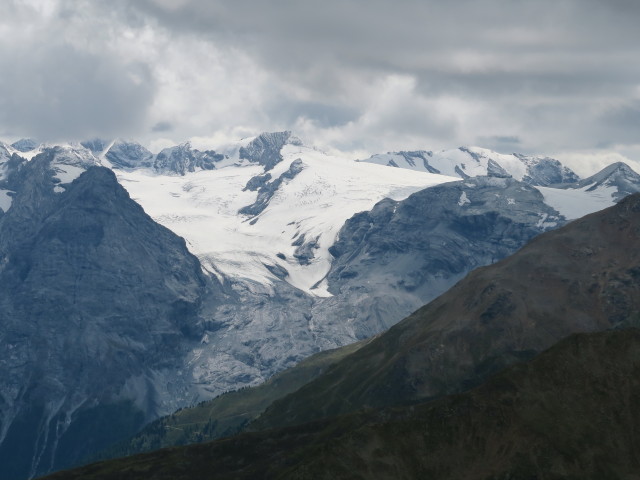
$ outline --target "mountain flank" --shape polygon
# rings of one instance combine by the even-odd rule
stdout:
[[[202,332],[197,313],[204,292],[216,286],[203,275],[198,259],[188,252],[184,240],[153,221],[118,183],[112,171],[101,167],[92,167],[61,188],[52,175],[53,150],[39,155],[22,168],[23,175],[10,209],[0,219],[0,344],[6,347],[0,353],[0,462],[3,479],[20,479],[75,464],[88,454],[130,434],[163,411],[174,409],[168,401],[167,389],[177,401],[188,387],[170,371],[178,366]]]
[[[282,429],[242,435],[210,443],[170,449],[93,465],[47,477],[51,480],[135,480],[144,478],[181,480],[194,478],[213,479],[293,478],[300,479],[412,479],[423,478],[484,480],[521,479],[600,479],[637,478],[640,473],[640,460],[636,447],[640,441],[640,332],[636,329],[572,335],[531,361],[513,366],[474,390],[423,404],[361,412]]]
[[[519,360],[530,358],[572,333],[597,331],[640,323],[640,194],[628,197],[615,206],[573,222],[557,230],[540,235],[512,256],[493,265],[477,269],[444,294],[419,310],[296,392],[274,403],[255,423],[255,428],[265,428],[305,422],[320,417],[339,414],[364,408],[412,403],[461,391],[478,384],[483,378]]]

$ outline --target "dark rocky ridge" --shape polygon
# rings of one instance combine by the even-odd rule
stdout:
[[[299,140],[292,136],[290,131],[283,132],[263,133],[254,139],[245,147],[240,148],[239,154],[241,159],[245,159],[259,164],[264,166],[265,171],[269,171],[277,164],[282,161],[281,149],[288,143],[300,144]]]
[[[444,292],[474,268],[492,263],[513,253],[536,235],[565,223],[565,219],[545,203],[539,190],[511,178],[477,177],[462,181],[443,184],[417,192],[403,201],[381,200],[371,211],[358,213],[345,223],[330,251],[335,258],[327,277],[328,289],[335,297],[322,300],[314,309],[314,315],[333,315],[339,318],[348,318],[363,338],[379,333]]]
[[[5,374],[0,383],[0,461],[5,479],[19,479],[77,463],[83,456],[129,434],[167,408],[159,393],[163,388],[178,398],[184,387],[175,375],[170,383],[163,375],[180,363],[191,342],[199,336],[200,328],[197,312],[205,288],[219,288],[207,283],[197,259],[187,251],[184,240],[154,222],[118,183],[110,169],[91,167],[61,193],[54,193],[56,182],[50,165],[56,151],[50,150],[27,163],[11,208],[0,220],[0,344],[7,346],[0,354],[0,364]]]
[[[636,478],[640,473],[636,447],[640,439],[640,332],[634,329],[571,336],[531,361],[508,369],[475,390],[421,405],[383,409],[322,420],[295,427],[242,435],[206,444],[170,449],[93,465],[47,477],[52,480],[136,480],[145,478],[178,480],[196,478],[236,479],[271,478],[321,479],[416,479],[420,478],[488,480]]]
[[[248,182],[244,190],[257,191],[258,195],[254,203],[241,208],[238,213],[243,215],[256,216],[263,212],[268,206],[271,199],[283,183],[293,179],[303,170],[304,166],[302,160],[297,159],[292,162],[287,171],[281,174],[277,179],[270,181],[272,175],[268,173],[251,178]]]
[[[196,149],[192,149],[190,143],[186,143],[175,147],[168,148],[163,150],[156,156],[152,167],[157,171],[163,173],[171,172],[183,175],[187,172],[193,172],[197,170],[210,170],[215,168],[215,163],[224,159],[224,156],[213,151],[200,151]]]
[[[138,143],[125,141],[116,141],[105,154],[105,158],[112,164],[114,168],[149,168],[153,166],[154,155],[148,150]]]
[[[292,424],[364,408],[419,401],[463,390],[503,367],[541,351],[571,333],[596,331],[638,323],[640,319],[640,220],[640,195],[632,195],[613,207],[573,222],[558,230],[540,235],[514,255],[489,267],[478,268],[446,293],[422,308],[297,392],[274,403],[256,423],[256,428]]]

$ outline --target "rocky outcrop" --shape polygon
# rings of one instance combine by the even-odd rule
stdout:
[[[571,189],[584,189],[589,192],[608,190],[614,201],[618,202],[629,195],[640,192],[640,175],[633,170],[626,164],[622,162],[617,162],[606,167],[599,172],[591,176],[572,185],[563,185],[558,188]]]
[[[113,144],[105,154],[105,158],[111,163],[114,168],[149,168],[153,166],[154,155],[148,150],[140,144],[133,142],[117,140]]]
[[[241,159],[245,159],[264,166],[265,171],[269,171],[277,164],[282,161],[281,150],[286,143],[300,144],[299,140],[291,135],[291,132],[285,131],[286,132],[263,133],[250,142],[247,146],[240,148],[239,155]]]
[[[565,223],[565,219],[544,203],[542,195],[534,188],[510,178],[478,177],[463,181],[444,184],[418,192],[399,202],[386,199],[380,202],[370,211],[357,214],[346,222],[330,251],[335,258],[327,278],[329,290],[335,297],[319,301],[313,315],[350,319],[349,324],[359,338],[365,338],[386,329],[418,308],[443,293],[475,268],[493,263],[515,252],[536,235]]]
[[[188,172],[193,172],[199,170],[209,170],[214,169],[216,163],[224,159],[224,156],[213,151],[200,151],[196,149],[192,149],[190,143],[188,142],[181,145],[165,149],[158,153],[153,163],[153,168],[160,173],[176,173],[182,175]]]
[[[184,240],[152,221],[118,183],[112,171],[93,166],[62,188],[55,167],[56,151],[50,150],[34,158],[23,169],[24,175],[8,212],[0,220],[0,343],[5,347],[0,354],[1,370],[6,373],[0,381],[0,461],[5,479],[21,479],[76,463],[89,453],[132,432],[163,411],[173,408],[175,400],[185,395],[186,383],[174,374],[193,342],[201,337],[197,312],[208,281],[202,274],[198,260],[188,252]]]

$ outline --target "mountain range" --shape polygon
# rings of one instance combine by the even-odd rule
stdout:
[[[275,402],[248,429],[258,430],[205,444],[176,448],[96,464],[47,478],[119,479],[156,478],[444,478],[496,479],[505,478],[632,478],[639,472],[635,447],[640,419],[638,369],[640,365],[640,306],[637,293],[640,286],[640,259],[634,247],[640,239],[640,195],[632,195],[610,208],[538,237],[512,256],[493,265],[477,269],[449,291],[371,341],[340,358],[307,385]]]
[[[263,135],[215,150],[199,151],[187,143],[154,154],[135,142],[96,140],[73,145],[37,146],[32,140],[0,145],[0,300],[3,304],[1,343],[7,346],[0,359],[9,374],[0,385],[0,463],[15,465],[6,478],[22,479],[68,466],[129,435],[158,416],[238,388],[258,384],[312,354],[368,338],[383,331],[451,287],[473,269],[495,262],[514,252],[541,233],[560,227],[586,210],[601,210],[640,188],[640,177],[624,164],[616,164],[584,181],[557,161],[543,157],[507,156],[472,148],[423,156],[424,172],[372,160],[356,161],[333,156],[306,145],[287,131]],[[88,431],[99,432],[90,443],[86,441]]]

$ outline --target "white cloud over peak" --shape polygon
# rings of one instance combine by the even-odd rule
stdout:
[[[235,134],[290,129],[314,142],[352,151],[450,147],[462,144],[478,144],[495,149],[545,153],[582,151],[635,153],[639,144],[636,133],[640,118],[640,65],[636,60],[640,39],[640,3],[624,0],[509,1],[503,0],[444,2],[417,0],[328,0],[321,2],[282,0],[274,3],[255,0],[116,0],[108,3],[85,0],[9,0],[0,22],[0,133],[1,137],[32,136],[45,140],[75,140],[95,135],[135,137],[147,143],[180,142],[192,137],[226,139]]]

